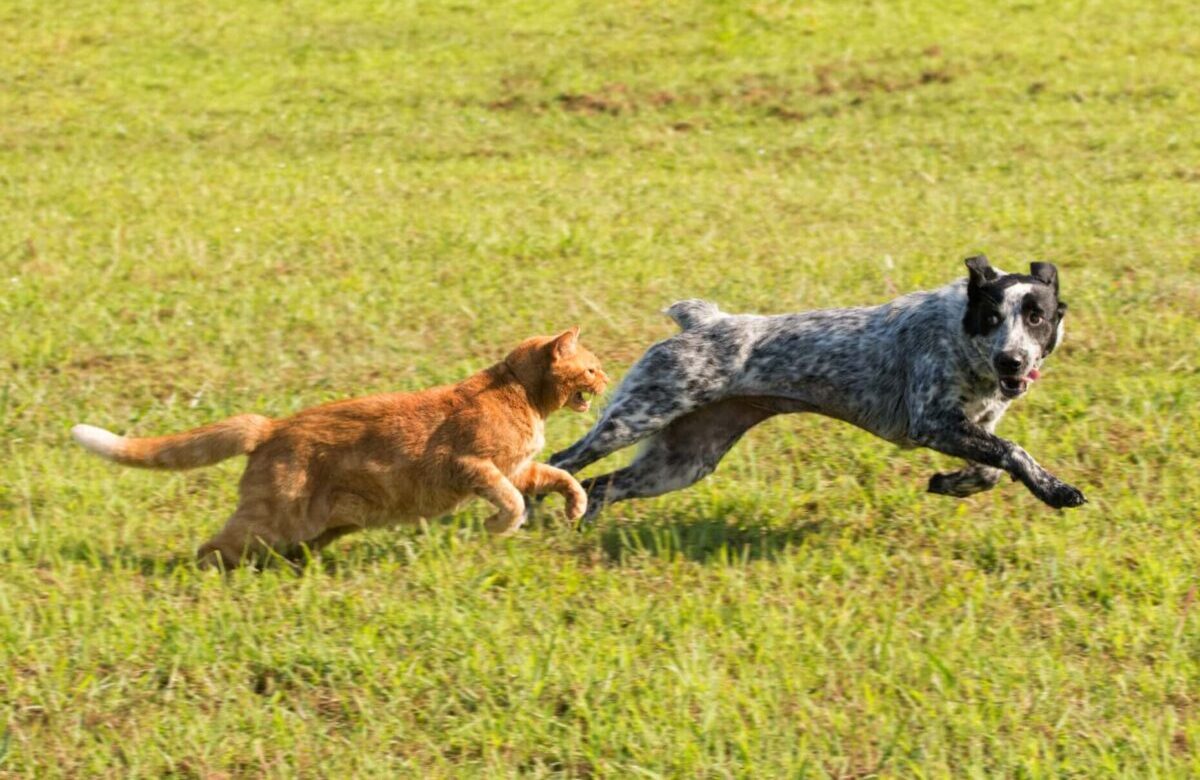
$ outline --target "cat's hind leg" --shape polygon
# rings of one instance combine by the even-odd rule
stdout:
[[[525,505],[521,493],[491,461],[478,458],[463,458],[458,461],[459,470],[469,490],[495,506],[497,511],[485,520],[485,528],[491,533],[499,535],[507,535],[516,531],[523,522]]]
[[[250,458],[239,485],[239,504],[223,528],[197,550],[197,555],[201,565],[218,565],[231,568],[249,560],[263,560],[273,555],[291,556],[301,544],[320,535],[325,529],[329,514],[328,501],[313,500],[312,490],[313,482],[306,464],[291,453],[274,454],[255,452]]]
[[[199,564],[204,567],[219,566],[229,569],[233,568],[248,560],[265,558],[273,552],[287,552],[290,540],[280,533],[279,524],[271,506],[266,502],[243,502],[216,535],[199,547],[197,554]]]

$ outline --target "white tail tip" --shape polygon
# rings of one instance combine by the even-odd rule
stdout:
[[[72,437],[87,450],[99,456],[111,459],[124,441],[124,437],[119,436],[101,428],[84,424],[74,425],[71,431]]]

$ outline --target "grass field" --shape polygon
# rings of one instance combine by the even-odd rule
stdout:
[[[1200,32],[1189,2],[651,2],[5,2],[0,4],[0,776],[41,777],[409,776],[414,777],[1182,777],[1200,774],[1200,606],[1196,605],[1200,496],[1200,130]],[[683,493],[620,505],[583,533],[547,518],[508,541],[481,532],[482,506],[428,526],[348,537],[305,572],[198,572],[191,552],[231,511],[240,461],[181,475],[122,470],[83,454],[66,433],[78,421],[144,434],[181,430],[243,410],[281,416],[324,400],[451,381],[495,360],[522,337],[575,325],[618,377],[646,345],[674,330],[658,310],[680,297],[710,296],[728,310],[773,312],[874,302],[962,275],[962,257],[981,250],[1008,270],[1040,258],[1058,263],[1070,309],[1065,344],[999,429],[1090,496],[1080,511],[1051,512],[1015,483],[962,502],[922,493],[928,475],[953,461],[925,451],[903,452],[831,419],[780,417],[754,430],[710,479]],[[573,441],[595,416],[564,413],[548,425],[548,453]]]

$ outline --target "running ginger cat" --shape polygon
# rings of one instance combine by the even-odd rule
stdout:
[[[273,551],[294,557],[304,544],[314,550],[351,531],[443,515],[471,496],[483,497],[497,508],[484,524],[491,533],[510,534],[524,522],[524,496],[554,491],[565,496],[567,518],[577,520],[586,510],[587,496],[577,481],[564,471],[533,461],[544,445],[544,420],[564,405],[582,413],[589,408],[588,396],[603,392],[608,380],[595,356],[579,344],[577,326],[556,336],[526,339],[502,361],[458,383],[415,392],[388,393],[320,405],[279,420],[248,413],[176,435],[129,439],[89,425],[75,425],[71,435],[89,451],[121,464],[159,469],[185,469],[209,465],[243,453],[249,458],[239,486],[239,505],[222,530],[197,550],[201,563],[235,566],[247,555]]]

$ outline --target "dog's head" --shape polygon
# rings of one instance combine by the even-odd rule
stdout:
[[[969,272],[967,306],[963,323],[966,334],[995,372],[1000,393],[1006,398],[1016,398],[1027,390],[1030,382],[1037,379],[1042,362],[1063,339],[1062,324],[1067,305],[1059,299],[1059,285],[1057,269],[1052,263],[1031,263],[1029,274],[1003,274],[990,266],[986,257],[980,254],[965,260]]]

